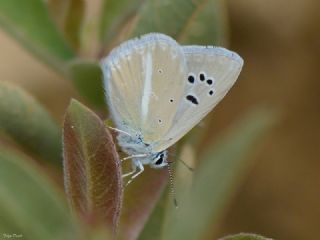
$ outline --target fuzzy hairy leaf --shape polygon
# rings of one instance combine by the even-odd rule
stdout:
[[[224,40],[225,36],[225,20],[223,2],[219,0],[151,0],[145,2],[137,21],[136,26],[133,31],[133,35],[136,36],[150,32],[160,32],[171,36],[181,43],[194,44],[212,44],[217,43],[221,44]]]
[[[0,130],[4,132],[12,138],[23,147],[38,154],[45,159],[47,159],[56,164],[61,165],[61,137],[59,128],[47,111],[31,96],[17,86],[4,82],[0,82]]]
[[[72,218],[68,213],[67,205],[62,199],[62,193],[56,190],[53,184],[42,174],[43,170],[35,166],[30,159],[27,159],[22,155],[4,148],[0,148],[0,223],[1,237],[5,233],[10,234],[14,233],[18,235],[22,234],[22,239],[32,240],[71,239],[70,237],[75,237]]]
[[[267,238],[259,235],[253,234],[243,233],[239,233],[241,234],[232,235],[221,238],[220,240],[272,240],[271,238]]]
[[[0,0],[0,26],[32,53],[36,55],[50,66],[61,72],[64,68],[63,63],[67,60],[74,58],[74,53],[64,40],[61,33],[58,30],[49,15],[48,9],[46,8],[45,1],[41,0]]]
[[[168,221],[166,230],[163,239],[169,240],[174,239],[183,239],[196,240],[201,238],[210,225],[217,223],[221,211],[227,202],[236,186],[237,182],[244,173],[248,165],[246,159],[254,143],[269,129],[271,122],[271,116],[265,112],[256,112],[247,117],[230,131],[228,135],[209,151],[202,159],[201,164],[195,172],[194,181],[189,196],[181,203],[181,207],[178,212],[173,212]]]
[[[120,210],[122,201],[122,183],[120,163],[111,135],[97,115],[77,101],[72,100],[67,110],[64,122],[63,135],[63,145],[64,167],[65,186],[68,199],[73,210],[81,215],[85,220],[94,225],[99,225],[104,224],[110,232],[115,232],[118,223]]]

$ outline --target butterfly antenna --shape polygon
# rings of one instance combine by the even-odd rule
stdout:
[[[169,153],[169,155],[174,157],[183,164],[186,168],[192,172],[194,171],[194,168],[191,167],[182,160],[179,158],[177,158],[175,154],[173,154]]]
[[[178,204],[177,202],[175,190],[174,183],[174,177],[173,172],[171,166],[172,162],[168,162],[167,167],[169,175],[170,192],[172,196],[173,200],[173,205],[174,203],[175,208],[178,208]]]

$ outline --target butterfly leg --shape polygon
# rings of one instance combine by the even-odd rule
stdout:
[[[144,171],[144,169],[143,165],[139,160],[135,160],[133,163],[133,167],[134,166],[139,169],[138,172],[131,176],[130,180],[126,183],[126,187],[127,186],[139,175]]]
[[[132,165],[132,171],[129,172],[122,175],[122,178],[124,178],[131,175],[135,173],[137,169],[137,166],[133,164]]]
[[[133,174],[137,171],[137,167],[140,169],[138,170],[142,172],[144,170],[143,166],[140,161],[136,160],[133,160],[132,163],[132,171],[129,172],[122,175],[122,178],[124,178]],[[135,154],[137,155],[132,155],[121,159],[121,162],[132,159],[132,158],[136,158],[148,156],[145,154]],[[140,174],[138,171],[138,175]],[[134,178],[134,176],[131,177]],[[142,171],[141,170],[142,167]]]
[[[137,155],[133,155],[126,157],[122,158],[121,161],[122,162],[126,160],[127,160],[134,158],[145,157],[148,155],[144,154],[135,154]]]

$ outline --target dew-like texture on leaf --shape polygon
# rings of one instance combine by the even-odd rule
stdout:
[[[272,240],[271,238],[267,238],[259,235],[253,234],[243,233],[239,233],[241,234],[232,235],[224,237],[218,240]]]
[[[209,227],[217,225],[223,210],[235,189],[237,184],[246,171],[249,165],[247,159],[251,150],[253,150],[253,144],[262,137],[262,134],[268,130],[273,120],[272,116],[267,112],[259,111],[251,114],[233,128],[226,137],[222,138],[214,147],[207,149],[212,149],[202,158],[200,166],[196,169],[193,184],[190,190],[190,195],[181,202],[181,208],[177,211],[172,213],[166,224],[167,227],[163,239],[169,240],[182,239],[195,240],[200,239],[209,231]],[[214,231],[210,228],[210,232]]]
[[[47,111],[31,96],[15,85],[4,82],[0,82],[0,130],[2,131],[26,149],[31,151],[39,155],[44,159],[52,162],[58,165],[61,165],[61,137],[60,130],[57,125]]]
[[[41,0],[0,0],[0,26],[32,53],[38,56],[43,61],[47,63],[52,67],[59,71],[63,71],[63,65],[64,61],[72,59],[74,57],[74,53],[64,40],[62,35],[58,30],[56,26],[50,17],[48,9],[46,8],[45,1]]]
[[[8,149],[0,148],[0,224],[1,238],[4,233],[22,235],[21,239],[32,240],[40,240],[69,239],[76,238],[73,220],[68,210],[66,201],[63,201],[63,196],[62,192],[58,191],[52,183],[43,175],[43,170],[34,165],[32,161],[21,154]]]
[[[97,115],[87,108],[75,100],[72,100],[69,106],[64,120],[63,139],[64,171],[66,192],[70,204],[73,210],[83,217],[88,222],[94,224],[105,224],[109,231],[115,233],[118,222],[122,199],[122,183],[120,163],[111,135]]]
[[[103,87],[103,75],[100,67],[97,62],[92,61],[80,60],[76,60],[68,63],[69,70],[69,74],[70,74],[74,84],[80,94],[88,100],[88,102],[97,107],[104,107],[106,110],[106,106]]]
[[[211,45],[224,42],[225,34],[225,10],[223,1],[217,0],[151,0],[145,2],[140,12],[137,17],[138,18],[136,26],[133,30],[133,35],[136,36],[150,32],[160,32],[169,35],[177,40],[178,42],[188,44],[209,44]]]
[[[147,168],[144,172],[131,183],[125,190],[123,207],[122,209],[120,226],[118,235],[118,239],[123,240],[133,240],[137,238],[142,230],[154,208],[167,182],[167,173],[166,169],[151,169]]]
[[[47,3],[51,15],[65,36],[68,41],[74,49],[78,49],[80,45],[80,37],[81,33],[85,7],[85,2],[82,0],[48,0]]]

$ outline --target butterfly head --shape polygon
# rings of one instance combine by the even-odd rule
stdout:
[[[168,165],[167,158],[167,152],[165,151],[161,151],[163,152],[159,152],[152,155],[152,159],[150,163],[150,166],[153,168],[162,168]]]

